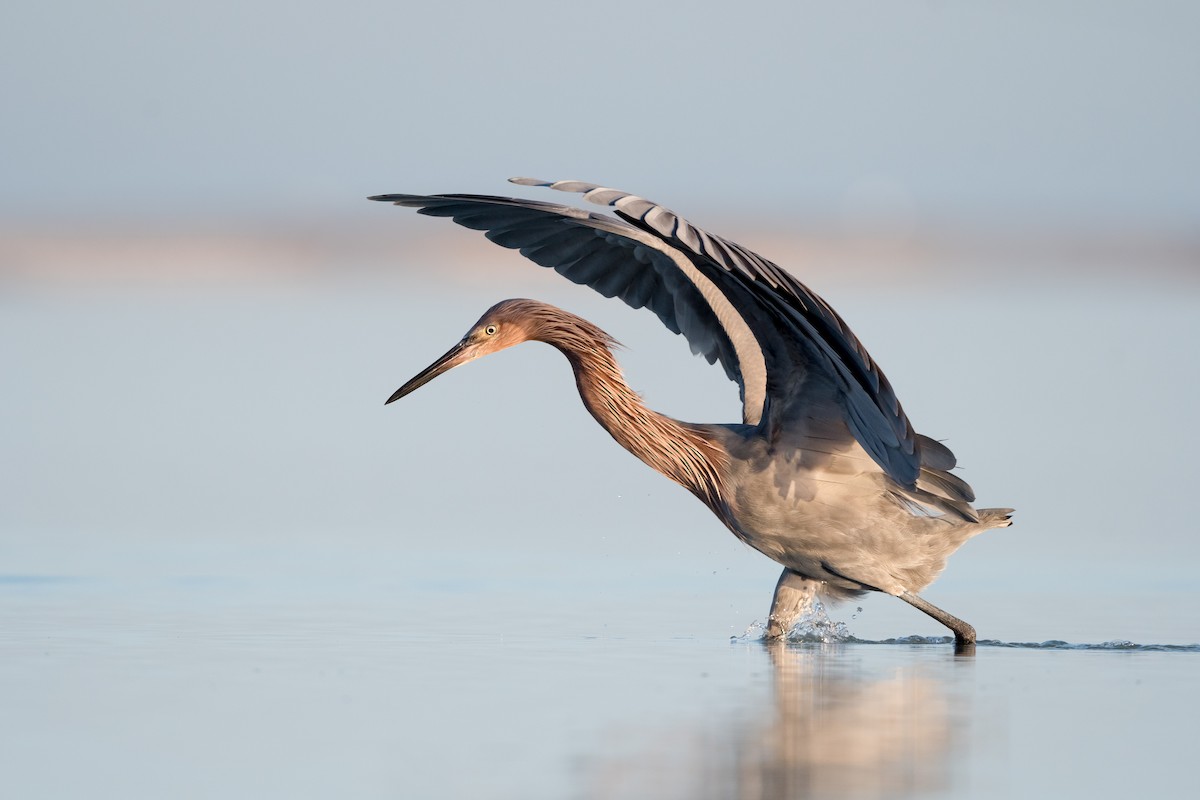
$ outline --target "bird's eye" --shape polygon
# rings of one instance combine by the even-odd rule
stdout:
[[[489,336],[494,335],[497,331],[497,327],[494,325],[489,325],[484,329],[484,333]]]

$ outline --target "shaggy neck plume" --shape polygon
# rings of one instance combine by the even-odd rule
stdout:
[[[721,476],[725,467],[723,453],[695,427],[650,410],[625,381],[610,348],[613,341],[606,333],[585,320],[555,309],[555,318],[538,327],[529,337],[554,346],[566,356],[572,367],[580,395],[586,408],[619,444],[654,469],[666,475],[691,492],[715,510],[724,505]]]

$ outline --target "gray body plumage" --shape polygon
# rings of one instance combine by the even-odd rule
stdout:
[[[1009,524],[1008,509],[973,509],[973,490],[952,472],[956,457],[942,444],[916,433],[885,376],[845,323],[821,298],[773,263],[736,244],[704,232],[663,207],[627,193],[572,181],[554,183],[514,178],[516,183],[583,193],[584,199],[613,207],[616,217],[569,206],[482,195],[387,195],[375,197],[485,231],[488,238],[599,292],[654,312],[667,328],[686,337],[693,351],[720,365],[741,390],[742,422],[720,425],[686,424],[648,410],[621,377],[605,333],[578,317],[534,301],[505,301],[487,312],[456,348],[395,393],[393,401],[458,363],[533,338],[560,348],[572,364],[585,406],[621,445],[698,496],[743,541],[784,566],[772,610],[769,634],[783,634],[805,599],[821,591],[835,596],[871,590],[897,595],[951,627],[959,644],[974,641],[974,629],[915,596],[941,572],[949,555],[976,532]]]

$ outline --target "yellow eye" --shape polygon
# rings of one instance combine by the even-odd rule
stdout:
[[[497,331],[497,327],[494,325],[489,325],[484,329],[484,333],[489,336],[494,335]]]

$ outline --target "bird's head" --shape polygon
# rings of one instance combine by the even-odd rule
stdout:
[[[451,369],[481,357],[513,346],[538,336],[546,310],[558,311],[550,306],[536,301],[520,299],[510,299],[498,303],[487,311],[468,331],[465,336],[446,353],[394,392],[385,404],[389,404],[412,392]]]

